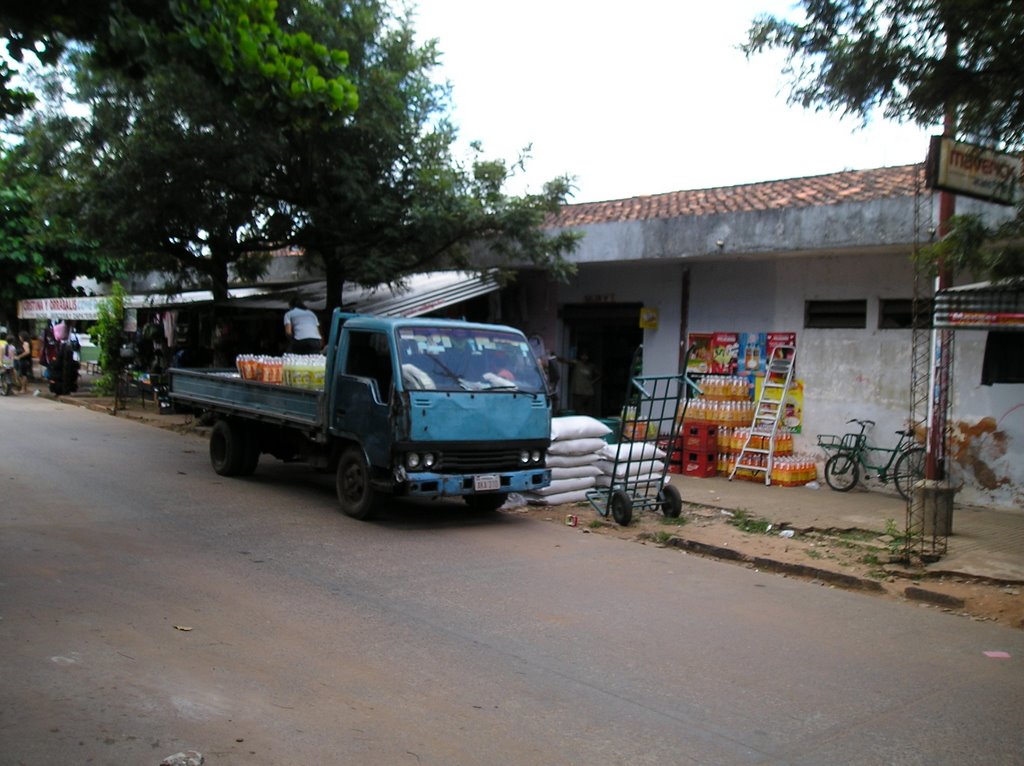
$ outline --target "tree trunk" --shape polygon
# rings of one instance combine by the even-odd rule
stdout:
[[[325,274],[326,284],[326,295],[325,312],[329,317],[334,309],[340,306],[342,301],[342,291],[344,284],[344,269],[338,259],[329,257],[324,257]]]

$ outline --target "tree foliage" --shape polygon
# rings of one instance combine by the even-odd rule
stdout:
[[[70,39],[89,46],[101,63],[132,76],[140,76],[170,59],[209,75],[236,89],[239,96],[262,102],[272,99],[295,108],[311,108],[346,114],[357,109],[358,93],[345,75],[347,52],[322,45],[312,34],[289,34],[277,24],[277,0],[42,0],[30,3],[6,3],[0,13],[0,34],[5,40],[9,57],[21,63],[28,53],[50,66],[58,61]],[[35,102],[34,94],[22,86],[12,85],[12,71],[8,65],[0,71],[0,115],[13,115]]]
[[[1020,63],[1020,47],[1024,39],[1024,6],[1017,0],[802,0],[803,21],[795,22],[767,15],[755,19],[743,48],[749,56],[768,49],[782,49],[787,55],[786,73],[791,76],[791,100],[807,108],[837,110],[866,119],[879,108],[886,118],[915,122],[926,127],[942,124],[947,107],[955,110],[957,131],[992,145],[1012,148],[1024,144],[1024,70]]]
[[[260,254],[272,248],[297,244],[325,268],[330,306],[339,304],[344,281],[371,284],[396,281],[420,269],[493,265],[505,261],[540,264],[564,275],[570,268],[563,256],[575,246],[577,234],[544,232],[540,225],[563,204],[571,189],[569,178],[554,179],[538,194],[510,198],[503,188],[525,159],[512,163],[484,159],[481,149],[464,161],[452,156],[456,133],[447,119],[449,90],[431,78],[438,56],[435,42],[418,43],[407,12],[395,14],[385,0],[287,0],[279,7],[270,0],[181,0],[169,6],[175,32],[165,33],[166,18],[143,0],[124,0],[109,17],[113,29],[84,50],[69,50],[65,58],[76,71],[77,97],[90,108],[86,116],[65,122],[55,117],[44,122],[52,132],[24,138],[27,144],[59,143],[72,160],[65,164],[67,229],[88,232],[101,252],[115,255],[135,269],[177,273],[178,285],[211,288],[219,299],[226,296],[229,268],[256,278],[265,260]],[[327,69],[343,66],[349,86],[338,90]],[[252,14],[243,21],[245,9],[276,9],[276,16]],[[306,61],[299,88],[295,65]]]
[[[375,0],[323,0],[319,2],[296,2],[286,15],[289,30],[296,33],[316,29],[327,44],[350,51],[349,73],[361,94],[359,111],[349,120],[312,123],[291,122],[281,127],[287,151],[271,184],[286,202],[302,212],[294,241],[321,260],[326,272],[329,301],[339,301],[343,281],[373,284],[400,279],[405,274],[437,266],[479,266],[482,246],[489,246],[489,255],[498,260],[541,263],[562,274],[570,268],[562,256],[575,246],[576,234],[564,233],[550,236],[539,229],[546,215],[556,212],[571,190],[569,178],[554,179],[540,194],[511,198],[502,191],[508,180],[523,164],[483,159],[480,146],[469,160],[459,162],[451,152],[457,134],[446,118],[448,88],[430,79],[438,56],[435,42],[418,45],[408,15],[392,15],[386,3]]]
[[[743,48],[748,56],[778,48],[787,54],[785,70],[791,81],[790,100],[806,108],[835,110],[867,120],[878,110],[889,119],[914,122],[924,127],[941,126],[949,115],[956,134],[1001,151],[1019,151],[1024,145],[1024,68],[1021,64],[1021,47],[1024,42],[1024,5],[1018,0],[802,0],[803,19],[798,22],[765,15],[754,20]],[[924,259],[944,258],[960,270],[996,279],[1024,275],[1018,243],[1024,211],[1019,209],[1016,221],[988,231],[978,219],[964,216],[951,221],[949,240],[924,250]]]

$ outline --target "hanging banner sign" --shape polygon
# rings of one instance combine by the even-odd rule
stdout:
[[[1024,197],[1022,186],[1024,163],[1020,156],[998,153],[982,147],[935,135],[931,138],[926,169],[926,183],[929,188],[940,189],[1004,205],[1014,205]]]
[[[107,299],[102,297],[70,297],[66,298],[28,299],[18,301],[18,317],[24,319],[55,319],[80,320],[94,320],[98,318],[100,302]]]

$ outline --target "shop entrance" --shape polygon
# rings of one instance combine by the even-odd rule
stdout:
[[[561,356],[576,358],[584,351],[588,354],[600,378],[595,388],[595,395],[591,414],[597,417],[617,417],[624,402],[631,373],[630,368],[636,349],[643,343],[643,332],[638,325],[642,303],[616,303],[612,304],[569,304],[562,307],[560,313],[566,332],[567,347]],[[563,396],[564,407],[570,410],[573,406],[571,393],[572,364],[564,368],[567,396]]]

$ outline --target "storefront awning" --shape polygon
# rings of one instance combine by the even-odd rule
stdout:
[[[28,299],[18,302],[18,317],[22,319],[61,319],[77,321],[92,321],[98,319],[100,302],[107,300],[107,296]],[[125,307],[136,309],[166,309],[213,302],[212,291],[188,291],[171,295],[158,294],[125,296]],[[238,288],[229,290],[229,298],[234,301],[270,293],[271,288]]]
[[[345,285],[342,296],[342,308],[347,311],[384,316],[420,316],[498,290],[500,286],[495,272],[440,271],[413,275],[406,278],[398,285],[384,285],[368,288],[352,284]],[[291,297],[299,296],[310,309],[321,310],[326,306],[326,286],[323,281],[290,287],[271,293],[231,302],[239,308],[277,310],[286,310]]]
[[[397,288],[382,286],[352,294],[346,290],[343,294],[343,308],[355,312],[383,316],[416,317],[499,290],[500,286],[494,272],[479,274],[455,271],[444,271],[411,276],[403,287]]]
[[[965,330],[1024,331],[1024,283],[1014,282],[1001,284],[988,282],[947,289],[936,293],[934,311],[934,327],[944,329]]]
[[[495,272],[440,271],[409,276],[398,285],[383,285],[371,288],[348,285],[343,290],[342,305],[345,310],[383,316],[420,316],[498,290],[500,286]],[[290,299],[298,294],[311,309],[322,309],[326,304],[326,287],[324,282],[314,282],[282,289],[281,285],[230,289],[228,306],[251,309],[286,310]],[[18,302],[18,317],[24,319],[63,319],[77,321],[92,321],[98,318],[99,305],[106,297],[37,298]],[[125,308],[146,309],[168,309],[214,302],[211,291],[189,291],[172,295],[130,295],[125,298]]]

